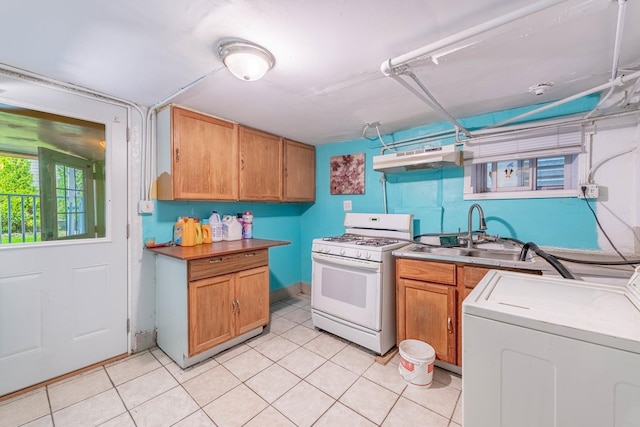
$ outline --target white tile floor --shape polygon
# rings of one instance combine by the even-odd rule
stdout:
[[[270,329],[257,337],[186,370],[181,369],[158,348],[136,354],[115,363],[107,365],[0,403],[0,427],[92,426],[115,427],[135,426],[142,427],[178,426],[182,427],[227,426],[414,426],[453,427],[461,425],[461,377],[436,368],[432,386],[428,389],[407,387],[398,372],[398,355],[386,365],[375,363],[374,353],[313,328],[310,313],[309,297],[302,294],[294,298],[272,305]]]

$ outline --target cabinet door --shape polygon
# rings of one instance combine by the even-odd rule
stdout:
[[[282,138],[274,135],[241,126],[240,131],[240,191],[240,200],[273,201],[282,201]]]
[[[173,198],[185,200],[238,200],[238,130],[236,124],[172,106],[171,124],[172,128],[173,168]]]
[[[236,335],[240,335],[260,326],[267,325],[269,321],[269,268],[265,266],[242,271],[236,273],[235,296],[236,314]]]
[[[230,339],[234,336],[233,299],[233,293],[235,285],[235,274],[229,274],[188,282],[188,319],[189,335],[188,339],[189,351],[189,356],[195,355]]]
[[[456,364],[456,288],[452,286],[441,285],[400,278],[398,282],[399,302],[398,337],[399,342],[405,339],[416,339],[426,342],[434,348],[438,359],[452,364]]]
[[[305,202],[311,202],[315,201],[315,147],[284,139],[284,201]]]

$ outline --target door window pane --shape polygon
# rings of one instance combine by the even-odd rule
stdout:
[[[105,218],[105,178],[102,174],[105,169],[106,147],[106,125],[0,103],[0,244],[23,243],[51,240],[104,237],[106,233]],[[100,171],[100,179],[96,180],[96,171]]]

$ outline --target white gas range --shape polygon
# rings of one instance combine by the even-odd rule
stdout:
[[[396,344],[395,295],[395,263],[391,251],[413,242],[413,214],[378,214],[346,213],[344,222],[346,234],[339,236],[313,239],[312,254],[312,319],[314,326],[354,342],[379,354],[384,354]]]

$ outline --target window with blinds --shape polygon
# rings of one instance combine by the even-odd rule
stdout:
[[[577,179],[579,154],[583,151],[583,135],[582,126],[572,125],[541,130],[486,137],[481,137],[465,145],[465,199],[545,197],[563,197],[575,194]]]

